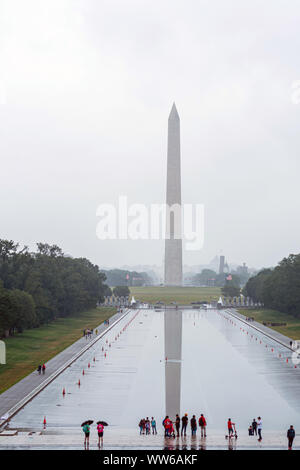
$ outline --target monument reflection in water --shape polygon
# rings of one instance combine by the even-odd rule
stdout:
[[[165,391],[166,413],[170,418],[174,419],[177,413],[180,415],[181,387],[181,368],[182,346],[182,312],[175,309],[166,309],[164,314],[165,348]]]

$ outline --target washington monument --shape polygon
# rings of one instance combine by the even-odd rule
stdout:
[[[167,180],[166,203],[169,210],[166,215],[166,229],[165,252],[165,261],[164,284],[167,286],[182,286],[182,253],[181,198],[181,180],[180,157],[180,119],[174,102],[168,120],[168,140],[167,163]]]

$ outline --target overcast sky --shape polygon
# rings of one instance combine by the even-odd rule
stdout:
[[[186,203],[203,203],[205,207],[205,239],[202,251],[184,253],[184,264],[203,264],[222,251],[230,262],[243,262],[256,267],[274,265],[287,254],[300,252],[299,182],[300,166],[300,105],[292,102],[292,84],[300,78],[300,2],[296,0],[169,0],[0,0],[0,42],[1,60],[0,93],[0,224],[0,237],[15,240],[33,247],[39,241],[59,244],[66,253],[87,257],[101,266],[120,266],[124,264],[162,264],[163,241],[99,241],[96,236],[98,204],[107,202],[116,203],[120,194],[128,196],[129,203],[165,202],[167,119],[174,99],[181,119],[182,165],[182,201]]]

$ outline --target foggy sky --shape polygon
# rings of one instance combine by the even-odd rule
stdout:
[[[99,204],[106,202],[116,203],[120,194],[128,196],[130,203],[164,203],[166,179],[167,119],[174,100],[181,118],[182,171],[182,202],[205,204],[205,242],[202,251],[184,253],[184,264],[206,263],[222,250],[229,262],[243,262],[256,267],[274,265],[283,257],[300,251],[299,184],[300,158],[300,106],[292,103],[292,83],[300,79],[300,2],[295,0],[162,0],[0,0],[0,43],[1,65],[0,88],[0,199],[0,238],[14,239],[32,248],[39,241],[59,244],[66,253],[87,257],[101,266],[120,266],[124,264],[162,264],[164,248],[163,241],[99,241],[96,237],[96,210]]]

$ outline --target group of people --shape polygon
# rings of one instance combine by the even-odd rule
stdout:
[[[88,328],[83,330],[83,335],[86,339],[91,338],[94,332],[94,331],[95,330],[91,329]],[[96,329],[95,331],[96,337],[98,333],[98,329]]]
[[[149,417],[145,418],[147,419],[142,418],[139,423],[140,434],[143,434],[150,435],[152,429],[152,434],[157,434],[156,423],[156,421],[153,416],[150,421]]]
[[[164,435],[169,438],[173,437],[186,436],[187,429],[189,422],[188,414],[186,412],[182,418],[177,414],[174,422],[167,414],[162,423],[164,430]],[[190,420],[191,435],[195,437],[198,425],[201,432],[201,438],[206,438],[206,432],[207,422],[204,414],[201,414],[197,422],[196,416],[194,414]],[[148,417],[145,419],[141,419],[139,424],[140,434],[150,435],[152,430],[152,434],[157,434],[155,418],[151,417],[151,422]],[[250,436],[258,435],[258,441],[262,442],[262,418],[259,416],[256,421],[255,417],[247,430]],[[228,418],[227,425],[228,434],[225,438],[237,438],[237,434],[235,424],[230,418]],[[292,450],[293,441],[295,437],[295,431],[293,425],[291,425],[287,432],[288,444],[288,448]]]
[[[248,432],[250,436],[256,435],[257,437],[257,434],[259,443],[262,439],[262,422],[261,417],[258,417],[256,422],[255,417],[253,420],[251,424],[248,429]],[[287,431],[288,447],[290,449],[292,449],[293,442],[295,437],[295,431],[293,425],[290,425],[290,427]]]
[[[38,365],[37,370],[39,375],[41,375],[41,372],[44,376],[46,370],[46,366],[44,362],[41,366],[41,364]]]
[[[261,441],[262,439],[262,422],[261,417],[258,417],[256,422],[255,418],[253,418],[253,420],[251,424],[248,429],[248,431],[249,435],[253,436],[254,435],[259,436],[257,441]]]
[[[162,423],[165,431],[165,437],[179,437],[180,434],[186,436],[187,428],[189,421],[188,415],[186,412],[182,418],[177,414],[174,422],[167,415],[164,419]],[[198,420],[198,424],[201,431],[201,437],[206,437],[206,427],[207,425],[206,420],[203,414],[201,414]],[[197,427],[197,419],[194,414],[190,420],[191,432],[192,436],[196,435]]]

